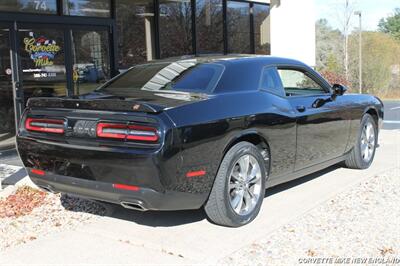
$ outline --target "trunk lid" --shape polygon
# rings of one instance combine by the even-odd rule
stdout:
[[[116,94],[106,94],[95,92],[75,98],[54,98],[48,97],[30,98],[27,105],[28,108],[56,108],[92,110],[117,111],[130,112],[159,113],[164,110],[207,99],[209,96],[205,94],[171,91],[140,91],[136,95],[130,92],[129,98]]]

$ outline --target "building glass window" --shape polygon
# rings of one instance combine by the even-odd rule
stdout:
[[[110,78],[109,48],[108,30],[95,30],[91,31],[87,30],[73,30],[71,35],[72,43],[73,67],[74,95],[81,95],[91,92],[105,82]]]
[[[159,25],[160,47],[160,54],[162,58],[184,55],[193,53],[192,44],[191,9],[191,0],[160,0],[159,9]]]
[[[32,97],[48,97],[65,96],[67,87],[66,80],[66,72],[64,46],[64,31],[61,29],[28,29],[19,29],[18,36],[20,41],[19,46],[19,53],[22,70],[22,74],[24,102],[25,103]]]
[[[118,42],[118,62],[119,68],[127,68],[132,65],[155,59],[154,49],[154,4],[153,0],[143,0],[139,1],[125,0],[116,0],[116,18]]]
[[[196,29],[197,53],[201,54],[214,53],[223,53],[223,13],[222,0],[196,0]]]
[[[82,16],[101,17],[110,17],[110,0],[63,0],[63,11],[64,15]]]
[[[55,0],[0,0],[0,11],[19,12],[39,13],[44,14],[55,14],[57,11],[57,1]]]
[[[250,13],[249,4],[243,2],[227,1],[227,19],[228,49],[228,53],[250,53]]]
[[[254,4],[253,7],[254,24],[255,52],[257,54],[270,54],[270,21],[269,12],[270,10],[268,5]]]
[[[12,73],[10,55],[10,32],[8,28],[0,28],[0,151],[9,149],[14,147],[15,139],[15,123],[13,94],[12,77]]]

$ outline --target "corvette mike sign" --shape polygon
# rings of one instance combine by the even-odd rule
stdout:
[[[28,37],[24,38],[25,50],[28,53],[35,64],[35,67],[40,67],[53,65],[55,57],[62,48],[57,44],[55,40],[52,40],[43,36],[36,38],[32,32],[30,32]]]

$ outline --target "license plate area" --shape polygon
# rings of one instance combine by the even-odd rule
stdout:
[[[70,121],[74,123],[68,128],[71,129],[71,130],[68,135],[73,137],[82,138],[96,138],[96,131],[97,121],[89,120],[77,120],[75,121]]]

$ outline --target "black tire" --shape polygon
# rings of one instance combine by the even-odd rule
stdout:
[[[233,146],[225,155],[221,163],[211,192],[209,198],[204,207],[206,213],[210,221],[216,224],[231,227],[238,227],[250,223],[258,215],[264,198],[266,177],[267,175],[264,159],[257,147],[248,142],[240,142]],[[260,167],[261,173],[261,193],[253,210],[249,213],[245,215],[240,215],[236,213],[232,207],[230,202],[228,189],[231,172],[237,161],[244,155],[250,155],[255,158]]]
[[[352,149],[347,158],[345,161],[345,165],[347,168],[356,169],[367,169],[371,164],[374,158],[378,139],[378,132],[376,123],[373,117],[369,114],[365,114],[362,119],[361,121],[359,130],[357,138],[355,145]],[[371,158],[367,161],[364,160],[362,156],[361,145],[362,132],[364,128],[367,123],[371,123],[373,126],[375,142]]]

